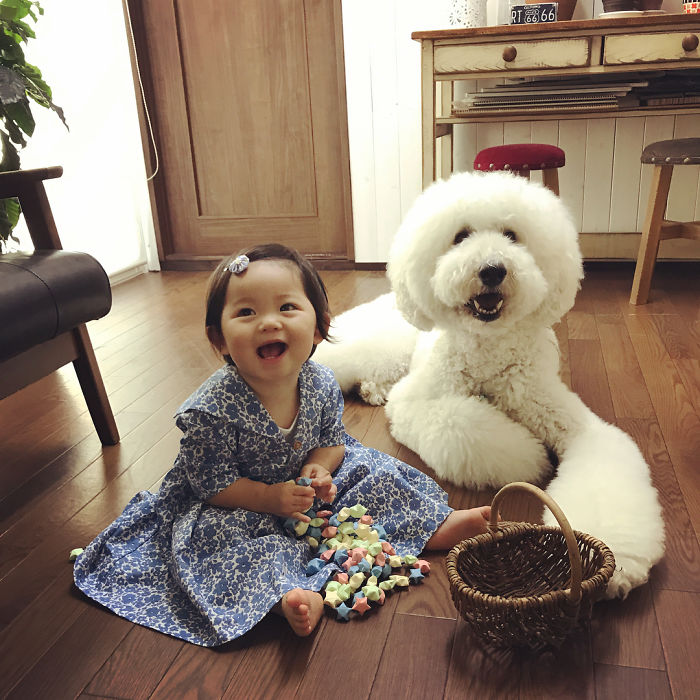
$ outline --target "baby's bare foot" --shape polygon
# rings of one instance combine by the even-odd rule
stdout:
[[[455,510],[450,514],[426,544],[426,549],[435,550],[451,548],[463,540],[486,532],[491,512],[490,506],[482,506],[466,510]]]
[[[284,595],[281,601],[281,610],[295,633],[299,636],[309,636],[318,623],[323,611],[323,600],[321,595],[317,592],[296,588]]]

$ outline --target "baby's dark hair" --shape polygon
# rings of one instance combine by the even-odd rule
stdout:
[[[209,280],[206,298],[206,308],[205,327],[210,343],[214,346],[212,339],[212,331],[219,337],[222,335],[221,322],[228,286],[232,273],[227,267],[238,255],[246,255],[251,263],[260,260],[277,260],[290,262],[299,270],[304,290],[315,311],[317,329],[323,339],[329,339],[329,330],[330,308],[325,286],[319,274],[313,266],[305,257],[295,250],[282,244],[268,243],[246,248],[222,260],[213,272]],[[225,362],[234,364],[229,355],[224,355]],[[312,355],[315,350],[315,346],[311,350]]]

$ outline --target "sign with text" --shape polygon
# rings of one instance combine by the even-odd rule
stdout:
[[[557,3],[539,3],[537,4],[513,5],[511,8],[511,24],[527,24],[534,23],[555,22],[557,19]]]

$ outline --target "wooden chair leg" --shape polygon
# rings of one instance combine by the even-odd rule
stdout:
[[[559,169],[555,168],[542,169],[542,179],[544,185],[558,196],[559,196],[559,191],[558,170]]]
[[[119,434],[111,407],[106,392],[86,326],[83,324],[74,329],[73,333],[77,348],[78,356],[73,362],[74,367],[86,401],[87,406],[99,437],[103,445],[116,445],[119,441]]]
[[[673,165],[655,165],[653,175],[648,206],[638,254],[630,299],[630,304],[639,305],[647,303],[653,271],[658,251],[661,227],[664,217],[673,169]]]

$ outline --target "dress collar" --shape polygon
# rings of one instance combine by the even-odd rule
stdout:
[[[240,375],[236,367],[232,365],[226,365],[217,371],[178,408],[176,415],[192,410],[203,412],[232,423],[239,427],[272,437],[281,435],[279,428],[253,391]],[[308,361],[302,366],[299,378],[300,404],[299,423],[302,422],[303,412],[301,408],[305,403],[312,386],[310,363]]]

